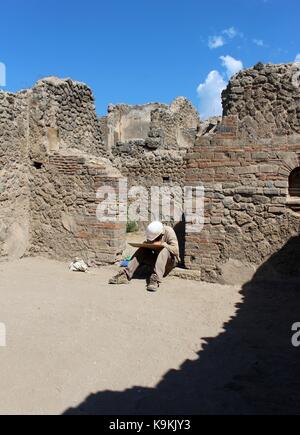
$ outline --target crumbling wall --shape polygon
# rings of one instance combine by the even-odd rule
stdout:
[[[126,177],[135,185],[148,186],[154,185],[159,186],[165,183],[174,183],[178,185],[183,185],[185,180],[185,159],[184,161],[185,152],[161,150],[147,151],[135,144],[129,144],[123,146],[115,147],[113,160],[114,164],[122,173]]]
[[[185,264],[188,268],[200,270],[204,280],[222,281],[223,266],[231,259],[258,264],[265,260],[291,237],[299,233],[299,221],[300,197],[294,198],[289,195],[289,181],[291,172],[300,167],[299,88],[294,81],[294,65],[260,65],[240,73],[233,78],[223,95],[224,117],[201,125],[196,111],[186,99],[178,98],[169,106],[156,103],[143,106],[110,106],[107,117],[97,118],[91,91],[81,83],[51,78],[40,81],[32,90],[16,94],[0,93],[0,166],[2,186],[0,190],[1,244],[1,256],[44,255],[64,259],[80,256],[93,264],[101,264],[114,261],[124,247],[125,223],[117,221],[101,222],[96,218],[96,210],[102,198],[97,198],[97,189],[108,185],[119,191],[119,182],[127,178],[128,187],[142,186],[146,189],[145,201],[149,198],[152,186],[164,187],[205,186],[204,227],[202,231],[187,233],[185,240]],[[112,202],[111,210],[120,210],[118,202]]]
[[[89,87],[85,84],[67,79],[59,79],[54,77],[50,77],[39,81],[33,88],[30,103],[30,150],[32,159],[38,160],[48,153],[54,152],[71,148],[76,148],[82,151],[98,156],[106,156],[106,148],[102,140],[101,126],[96,114],[94,100],[92,93]]]
[[[0,258],[9,259],[18,258],[24,254],[28,245],[29,231],[29,192],[28,169],[28,97],[29,91],[15,94],[0,92]]]
[[[196,135],[200,127],[199,115],[187,98],[179,97],[173,101],[170,106],[156,103],[143,106],[127,106],[121,105],[111,107],[108,116],[110,125],[114,125],[115,136],[110,149],[113,163],[127,179],[129,189],[133,186],[142,186],[146,188],[145,201],[151,198],[151,190],[152,186],[168,189],[185,186],[185,155],[188,149],[193,146]],[[162,217],[165,223],[175,224],[172,214],[171,219]],[[172,199],[177,208],[180,204],[177,195],[175,194]],[[151,215],[151,208],[149,203],[148,221],[159,217]],[[115,122],[120,119],[120,113],[126,113],[126,121]],[[126,129],[122,134],[116,132],[120,126],[126,125]],[[140,228],[144,227],[148,222],[140,222]],[[134,201],[129,198],[129,205]]]
[[[118,192],[119,184],[121,177],[120,173],[110,165],[109,161],[91,156],[79,152],[67,150],[68,152],[53,153],[47,157],[40,168],[32,167],[31,200],[31,232],[32,236],[29,254],[47,256],[54,258],[70,260],[76,257],[83,258],[89,265],[96,265],[114,263],[125,247],[125,226],[124,222],[113,221],[105,222],[97,218],[97,207],[104,197],[97,198],[97,191],[104,186],[109,186]]]
[[[186,98],[182,97],[178,97],[166,108],[158,108],[152,112],[152,113],[148,144],[152,145],[152,147],[157,146],[158,148],[173,149],[187,149],[194,145],[195,134],[200,127],[200,121],[198,112]]]
[[[248,138],[242,139],[238,137],[239,129],[237,116],[224,117],[218,133],[207,137],[198,137],[194,148],[187,156],[186,184],[192,186],[203,185],[205,190],[205,202],[204,211],[205,221],[203,231],[196,233],[189,233],[186,238],[185,264],[188,268],[201,270],[203,279],[215,281],[222,280],[222,265],[232,258],[247,263],[260,264],[292,237],[299,234],[300,226],[300,214],[294,212],[288,190],[290,173],[300,165],[300,135],[280,136],[269,139],[258,139],[254,142]]]
[[[103,124],[104,137],[104,141],[109,151],[113,150],[117,143],[128,143],[134,141],[140,141],[142,142],[146,140],[150,128],[152,111],[159,107],[163,107],[164,106],[156,102],[143,105],[136,105],[132,106],[124,104],[110,105],[108,109],[108,114],[106,117],[100,118],[100,123]]]
[[[91,91],[86,85],[68,80],[62,80],[54,78],[47,78],[37,83],[32,92],[29,116],[29,131],[31,171],[30,225],[31,241],[30,254],[46,255],[61,259],[71,259],[79,255],[91,264],[113,263],[124,247],[125,233],[125,223],[104,223],[97,220],[96,212],[99,201],[96,196],[98,189],[103,185],[117,188],[121,174],[113,168],[109,160],[102,159],[106,154],[105,146],[102,141],[101,126],[95,112],[94,102]]]
[[[187,233],[186,242],[185,263],[188,268],[201,270],[203,279],[215,281],[223,279],[224,265],[231,259],[247,264],[259,265],[280,248],[292,237],[299,234],[300,225],[299,198],[291,197],[289,187],[290,175],[296,168],[300,168],[300,89],[295,80],[295,65],[268,65],[258,64],[253,68],[239,73],[233,77],[223,95],[224,116],[222,122],[218,124],[206,135],[198,135],[194,147],[187,155],[186,184],[192,186],[203,185],[205,190],[204,217],[204,226],[202,231]]]
[[[178,219],[175,209],[182,208],[182,196],[180,193],[185,184],[185,177],[186,165],[185,156],[186,152],[180,151],[162,150],[148,151],[141,147],[135,144],[127,144],[127,145],[116,147],[113,160],[114,166],[118,168],[127,181],[128,191],[135,186],[140,186],[144,188],[142,193],[135,194],[133,190],[133,195],[128,197],[128,208],[132,204],[139,198],[148,206],[148,212],[146,218],[143,216],[141,220],[129,219],[137,224],[140,230],[144,229],[151,220],[161,220],[166,224],[174,226],[178,224]],[[152,213],[151,204],[151,199],[155,198],[152,188],[160,188],[160,212]],[[161,206],[161,199],[163,195],[170,195],[171,201],[171,213],[164,213]],[[183,240],[184,234],[184,228],[178,225],[178,237]]]
[[[264,138],[300,133],[300,97],[299,64],[283,64],[277,65],[269,64],[265,65],[260,63],[253,68],[238,73],[230,82],[227,89],[223,93],[223,102],[224,116],[233,115],[238,116],[239,121],[239,137]]]
[[[114,153],[114,149],[119,146],[126,145],[136,145],[147,148],[145,150],[166,149],[186,149],[193,145],[196,133],[199,128],[200,124],[199,114],[189,101],[183,97],[178,97],[169,106],[165,104],[153,103],[131,106],[122,104],[109,106],[107,117],[100,118],[100,122],[104,133],[103,139],[110,152]]]
[[[0,200],[0,256],[7,258],[18,258],[24,255],[44,255],[60,259],[71,259],[78,256],[93,264],[113,263],[123,250],[125,241],[125,223],[117,220],[110,222],[98,221],[96,213],[101,198],[97,198],[97,190],[103,186],[109,186],[117,189],[121,174],[104,158],[106,150],[102,140],[101,125],[96,115],[91,91],[86,85],[68,80],[48,78],[38,82],[32,90],[16,94],[0,93],[0,171],[1,177]],[[111,207],[118,208],[118,202]]]

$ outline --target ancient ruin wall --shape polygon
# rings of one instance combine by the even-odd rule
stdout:
[[[238,138],[238,118],[231,116],[223,119],[220,132],[210,137],[198,137],[194,149],[187,156],[187,185],[203,185],[205,189],[205,224],[202,232],[197,234],[188,234],[186,240],[186,252],[185,263],[188,268],[201,270],[203,280],[222,280],[222,267],[230,258],[259,265],[292,237],[299,234],[300,224],[300,214],[295,213],[289,193],[289,174],[300,165],[300,135],[280,136],[269,139],[259,139],[255,141]]]
[[[0,211],[1,222],[0,237],[1,257],[8,258],[20,257],[24,255],[44,255],[60,259],[71,259],[77,256],[82,257],[91,264],[113,263],[124,248],[125,234],[125,224],[117,221],[109,223],[97,221],[96,211],[101,199],[97,197],[97,190],[105,184],[117,188],[121,175],[108,160],[103,159],[105,147],[102,141],[99,121],[96,115],[91,92],[87,86],[77,82],[52,78],[42,80],[30,91],[26,91],[15,95],[6,93],[0,93],[0,164],[1,176]]]
[[[48,78],[41,81],[34,87],[30,101],[29,130],[31,173],[30,223],[31,241],[30,254],[47,255],[54,258],[71,259],[77,256],[84,258],[87,262],[96,264],[113,263],[124,247],[125,231],[125,223],[104,223],[97,220],[96,212],[99,201],[96,196],[97,190],[103,185],[117,187],[121,174],[113,168],[109,160],[105,160],[106,150],[102,140],[99,121],[95,112],[94,101],[90,89],[81,83],[53,78]]]
[[[125,247],[125,224],[117,221],[103,222],[97,219],[97,208],[104,197],[97,198],[97,193],[102,186],[109,186],[118,191],[119,183],[121,179],[120,173],[113,168],[108,161],[78,152],[60,152],[49,155],[40,168],[33,167],[32,172],[31,195],[31,242],[30,255],[40,255],[69,260],[76,257],[82,258],[90,265],[96,265],[114,263]]]
[[[186,166],[184,157],[188,149],[193,146],[200,123],[199,114],[186,98],[178,97],[172,102],[170,106],[157,103],[140,106],[132,106],[120,105],[109,107],[108,121],[111,131],[115,132],[114,140],[110,143],[111,159],[113,163],[127,179],[129,188],[133,186],[143,186],[148,191],[146,195],[149,199],[152,186],[167,188],[179,186],[183,187],[185,182],[185,172]],[[148,221],[158,217],[152,216],[149,211]],[[140,223],[140,227],[146,226],[147,222]],[[166,220],[166,222],[174,224],[174,220]]]
[[[23,255],[28,245],[29,231],[29,190],[28,167],[28,95],[30,91],[19,93],[15,95],[10,93],[0,92],[0,257],[9,259],[13,258],[17,258]]]
[[[241,72],[233,77],[223,95],[224,116],[221,124],[217,125],[213,133],[205,136],[198,135],[193,150],[187,154],[186,185],[203,185],[205,189],[204,227],[201,232],[187,235],[186,242],[185,264],[188,268],[201,270],[203,279],[215,281],[221,280],[225,264],[231,259],[259,265],[280,248],[292,237],[299,234],[300,224],[299,206],[300,202],[300,189],[297,197],[291,197],[290,174],[300,166],[300,98],[299,87],[295,82],[295,65],[266,65],[258,64],[254,68]]]
[[[195,134],[200,126],[199,114],[189,101],[183,97],[178,97],[169,105],[157,103],[152,103],[132,106],[123,104],[109,106],[107,116],[100,118],[101,127],[104,133],[103,140],[110,152],[114,153],[115,149],[120,146],[127,145],[136,145],[147,150],[165,149],[184,150],[190,147],[194,144]]]
[[[66,259],[83,253],[88,261],[97,264],[112,262],[123,249],[125,236],[125,225],[117,222],[99,223],[94,213],[100,201],[95,195],[98,187],[108,184],[115,187],[122,178],[120,173],[128,178],[129,185],[142,185],[149,191],[153,185],[162,186],[205,185],[205,224],[202,233],[187,234],[186,241],[185,263],[188,268],[201,270],[202,278],[208,280],[222,280],[222,265],[232,258],[257,264],[262,262],[292,236],[298,234],[300,198],[290,198],[288,187],[291,172],[300,166],[299,111],[299,89],[290,83],[292,66],[259,66],[241,73],[233,78],[223,95],[225,115],[221,123],[216,123],[203,134],[197,113],[186,99],[178,98],[170,106],[156,105],[111,108],[107,116],[97,120],[90,90],[84,85],[69,80],[47,79],[41,81],[31,90],[14,95],[5,93],[0,93],[0,133],[1,147],[0,160],[5,189],[1,191],[1,256],[7,256],[11,252],[46,255]],[[108,146],[108,134],[112,131],[111,146]],[[127,112],[120,119],[119,110]],[[110,161],[102,159],[106,153]]]
[[[243,71],[234,76],[230,82],[228,87],[223,93],[223,100],[224,116],[235,115],[239,118],[239,137],[259,138],[279,136],[290,134],[300,133],[300,94],[299,71],[299,64],[284,64],[278,65],[268,64],[266,65],[259,63],[254,68]]]
[[[110,105],[108,108],[108,115],[99,119],[104,133],[104,142],[108,150],[111,152],[118,143],[128,143],[131,141],[145,141],[148,136],[149,128],[150,128],[152,111],[160,107],[168,107],[157,103],[151,103],[143,105],[128,105],[124,104]]]
[[[33,88],[30,103],[30,150],[32,159],[37,159],[49,153],[70,148],[75,148],[94,155],[104,157],[106,154],[106,148],[102,140],[101,127],[95,111],[94,99],[91,90],[85,84],[67,79],[59,79],[54,77],[50,77],[39,81]]]
[[[159,148],[182,150],[190,148],[194,144],[195,134],[200,127],[200,121],[198,112],[186,98],[182,97],[178,97],[166,108],[158,108],[152,111],[150,130],[148,136],[152,139],[153,145]],[[152,144],[148,139],[148,146]]]

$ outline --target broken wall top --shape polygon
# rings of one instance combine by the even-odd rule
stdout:
[[[128,105],[122,104],[109,106],[107,117],[100,118],[102,125],[106,125],[106,137],[105,141],[109,150],[113,152],[117,147],[125,145],[133,146],[138,144],[141,148],[145,147],[146,150],[175,149],[184,149],[192,146],[196,132],[199,128],[200,124],[200,120],[198,112],[188,100],[184,97],[178,97],[169,105],[158,103],[152,103],[141,105]]]
[[[233,77],[222,96],[223,104],[223,116],[236,115],[239,121],[239,130],[240,136],[254,138],[279,136],[300,133],[300,63],[288,64],[281,64],[277,65],[260,63],[250,69],[244,70]]]

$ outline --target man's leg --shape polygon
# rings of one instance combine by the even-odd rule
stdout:
[[[164,248],[157,257],[152,275],[151,275],[149,283],[147,287],[148,291],[155,292],[159,289],[159,285],[162,281],[164,276],[165,276],[175,267],[176,263],[174,256],[170,253],[168,249]]]
[[[174,257],[167,248],[163,248],[160,252],[157,258],[154,269],[154,273],[157,277],[158,278],[158,282],[161,283],[163,279],[163,277],[169,273],[175,266],[176,261]]]
[[[147,249],[140,248],[135,254],[127,267],[119,272],[114,277],[109,280],[109,284],[127,284],[133,278],[134,274],[139,267],[143,264],[148,264],[153,265],[155,261],[153,258],[153,254]]]
[[[145,264],[149,265],[153,264],[153,255],[150,250],[144,248],[140,248],[135,254],[129,263],[129,264],[126,269],[125,267],[125,272],[129,280],[133,279],[134,274],[139,267],[143,264]]]

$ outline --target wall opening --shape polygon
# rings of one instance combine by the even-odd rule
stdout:
[[[296,197],[300,199],[300,167],[298,167],[292,171],[289,177],[289,193],[290,197]]]
[[[35,161],[33,163],[34,168],[38,169],[42,169],[43,165],[43,163]]]
[[[300,167],[296,167],[290,174],[289,179],[289,186],[288,191],[289,195],[288,202],[287,202],[291,210],[300,213]]]

